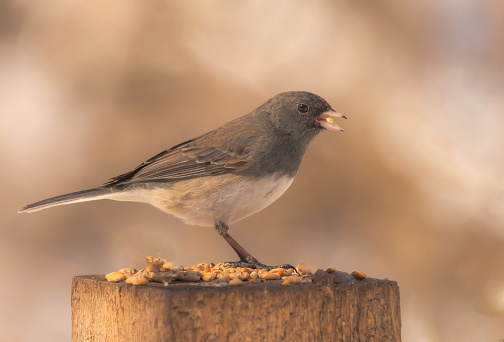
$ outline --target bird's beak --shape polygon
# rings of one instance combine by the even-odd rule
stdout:
[[[333,110],[334,109],[329,109],[317,117],[316,120],[322,127],[328,130],[337,131],[343,131],[343,128],[342,128],[334,122],[334,118],[342,118],[346,119],[346,117],[340,113]]]

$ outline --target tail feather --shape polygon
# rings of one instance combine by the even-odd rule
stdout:
[[[95,200],[102,199],[110,197],[111,191],[110,187],[100,187],[96,188],[90,189],[67,194],[54,197],[36,202],[28,205],[19,210],[18,213],[33,212],[45,209],[50,207],[80,202],[90,201]]]

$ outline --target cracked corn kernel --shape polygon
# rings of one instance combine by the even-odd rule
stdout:
[[[148,283],[148,280],[144,276],[140,276],[134,275],[130,277],[129,276],[126,280],[126,283],[134,285],[143,285]],[[139,274],[138,272],[137,274]]]
[[[130,284],[135,285],[143,285],[148,284],[148,280],[144,277],[142,277],[138,279],[134,279],[134,280],[130,282]]]
[[[356,279],[361,280],[366,278],[366,274],[364,272],[360,271],[355,271],[350,274]]]
[[[332,117],[327,117],[326,116],[325,121],[329,123],[333,123],[334,121]]]
[[[233,285],[235,286],[242,285],[243,283],[243,281],[238,278],[235,278],[229,281],[229,285]]]
[[[231,279],[228,274],[221,274],[219,277],[219,279],[225,282],[229,282]]]
[[[215,273],[207,272],[208,273],[204,273],[202,279],[206,282],[210,281],[216,278],[216,274]]]
[[[113,273],[106,274],[105,278],[110,282],[116,282],[121,281],[126,279],[126,275],[125,275],[121,272],[111,272]]]
[[[277,280],[281,278],[279,274],[277,273],[267,272],[263,272],[265,273],[261,273],[260,277],[263,279],[268,280]]]
[[[301,277],[296,275],[291,275],[293,276],[288,276],[284,279],[287,281],[291,284],[298,284],[300,283],[302,279]]]
[[[228,273],[228,274],[231,279],[239,278],[241,276],[240,273],[236,272],[232,272]]]
[[[153,258],[149,256],[149,257],[146,258],[147,266],[146,264],[145,270],[148,272],[159,272],[163,266],[166,262],[164,259],[160,258]]]
[[[298,272],[299,272],[301,276],[307,276],[310,272],[310,271],[306,266],[302,264],[298,264],[296,268]]]
[[[138,271],[135,269],[127,268],[123,268],[116,272],[118,272],[123,274],[127,277],[128,277],[136,273]]]
[[[272,269],[270,272],[279,274],[281,278],[282,277],[285,275],[286,275],[286,270],[282,268],[274,268],[276,269]]]

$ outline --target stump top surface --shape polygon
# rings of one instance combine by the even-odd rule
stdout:
[[[380,286],[387,285],[397,287],[397,282],[386,279],[367,278],[359,280],[354,278],[348,273],[336,271],[340,282],[334,284],[308,283],[303,283],[292,285],[282,285],[282,280],[269,280],[257,281],[253,283],[249,282],[245,282],[239,286],[233,286],[229,285],[221,286],[217,286],[210,282],[191,282],[177,281],[166,285],[162,283],[150,282],[144,285],[134,285],[128,284],[123,281],[119,282],[108,282],[103,274],[95,275],[82,275],[74,276],[74,281],[95,282],[109,284],[112,286],[125,287],[141,288],[158,289],[166,291],[182,291],[201,289],[237,289],[250,290],[259,289],[282,288],[316,287],[325,286],[337,287],[360,286],[366,287],[373,286]]]
[[[101,341],[121,342],[126,340],[135,342],[152,341],[231,341],[321,341],[400,341],[401,324],[400,320],[399,289],[395,281],[367,278],[360,281],[343,272],[338,272],[339,283],[315,284],[308,282],[292,285],[282,285],[282,280],[270,280],[250,282],[246,281],[240,286],[225,285],[217,286],[209,282],[191,282],[175,281],[167,285],[151,282],[144,285],[133,285],[123,282],[108,282],[103,275],[74,276],[72,287],[72,342]]]

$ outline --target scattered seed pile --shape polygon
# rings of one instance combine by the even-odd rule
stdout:
[[[244,267],[232,267],[226,263],[201,263],[195,266],[186,267],[182,266],[176,266],[162,258],[153,258],[149,256],[145,259],[147,263],[145,268],[138,271],[136,269],[124,268],[106,275],[106,279],[110,282],[115,282],[124,281],[129,284],[136,285],[142,285],[151,282],[163,283],[166,286],[174,282],[204,282],[211,286],[223,286],[232,285],[237,286],[247,283],[258,283],[268,281],[274,281],[281,282],[282,285],[293,285],[303,283],[328,284],[335,284],[343,281],[350,276],[345,273],[335,271],[335,267],[331,267],[325,270],[320,269],[313,273],[309,271],[304,265],[298,265],[295,269],[277,268],[269,270],[265,269],[256,269]],[[360,271],[356,271],[351,274],[354,279],[361,280],[365,279],[366,275]]]

